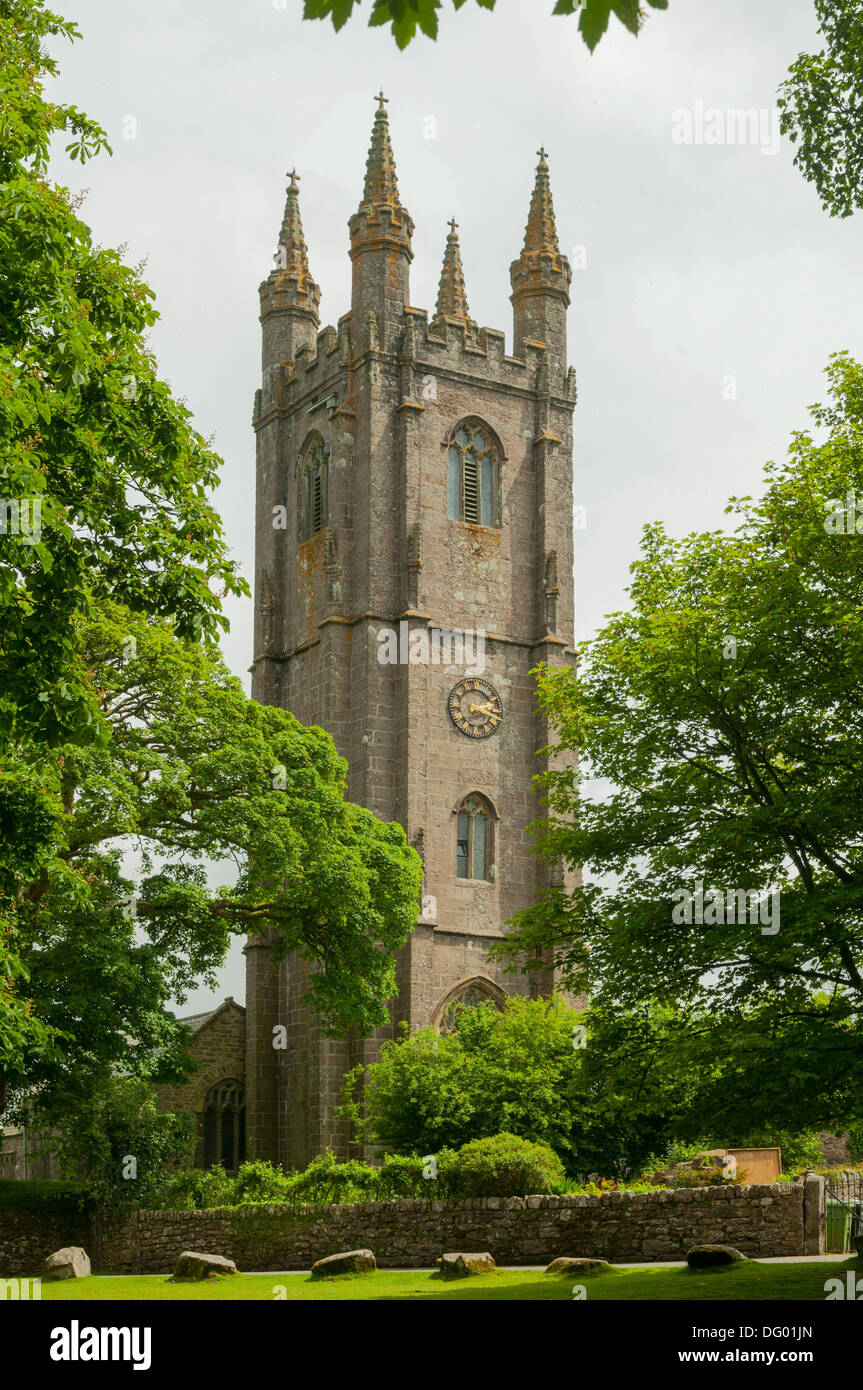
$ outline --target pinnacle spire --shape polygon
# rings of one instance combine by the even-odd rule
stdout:
[[[572,273],[568,259],[561,251],[557,235],[546,151],[540,148],[523,245],[520,255],[510,266],[511,296],[514,312],[514,343],[516,355],[521,352],[526,341],[546,347],[551,356],[548,365],[550,390],[561,388],[566,368],[566,317]]]
[[[448,318],[460,320],[466,325],[469,335],[475,330],[476,326],[469,313],[456,220],[452,218],[449,223],[449,228],[441,273],[435,313],[432,323],[437,324]]]
[[[275,364],[293,361],[301,347],[312,348],[319,319],[320,289],[311,276],[298,201],[298,173],[292,169],[288,176],[285,207],[273,267],[259,288],[263,334],[262,345],[262,363],[265,371]]]
[[[560,250],[557,236],[546,151],[542,146],[538,152],[539,158],[526,229],[522,255],[533,253],[559,255]]]
[[[390,137],[386,105],[388,100],[381,91],[377,97],[378,105],[375,115],[366,167],[364,190],[361,207],[378,208],[382,206],[397,208],[400,204],[394,157]]]
[[[413,256],[411,240],[415,224],[400,200],[386,109],[386,99],[382,91],[378,96],[366,169],[363,196],[358,208],[349,221],[352,274],[351,314],[357,333],[363,335],[370,311],[375,314],[381,350],[388,353],[404,331],[403,310],[409,303],[409,269]]]
[[[291,279],[296,280],[296,289],[299,294],[307,294],[313,283],[311,277],[298,200],[298,180],[300,176],[293,168],[287,176],[289,181],[286,193],[286,201],[277,250],[275,275],[278,280]]]

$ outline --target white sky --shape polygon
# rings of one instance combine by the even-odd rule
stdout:
[[[774,108],[777,87],[798,51],[818,48],[812,0],[672,0],[635,40],[616,22],[591,57],[572,19],[552,17],[553,0],[498,0],[497,11],[444,9],[438,43],[420,38],[401,55],[386,29],[367,29],[368,0],[338,36],[328,23],[302,21],[300,0],[59,0],[56,7],[84,32],[80,44],[56,50],[63,69],[53,91],[104,124],[115,153],[82,167],[57,158],[54,176],[89,193],[81,214],[105,246],[128,242],[127,261],[149,258],[144,272],[162,315],[151,339],[161,370],[226,461],[217,499],[231,545],[251,582],[255,445],[250,420],[260,361],[257,286],[268,272],[282,213],[286,170],[296,164],[312,273],[322,288],[321,324],[333,323],[349,308],[348,218],[359,202],[377,89],[385,89],[402,200],[416,221],[410,301],[433,309],[448,218],[457,216],[471,313],[482,324],[511,333],[508,267],[520,250],[538,146],[546,144],[562,250],[585,247],[588,266],[574,272],[568,338],[580,389],[575,418],[575,500],[587,508],[587,529],[576,533],[577,637],[585,637],[620,606],[643,524],[661,518],[676,534],[722,525],[726,497],[760,490],[762,462],[784,452],[791,432],[807,424],[806,406],[824,396],[823,369],[833,350],[863,355],[863,284],[859,272],[860,219],[830,220],[795,167],[787,141],[773,158],[754,145],[675,144],[673,113],[682,108]],[[252,601],[230,603],[226,657],[243,679],[251,657]],[[241,956],[234,950],[217,996],[243,997]],[[208,1007],[212,996],[199,990],[185,1011]],[[724,378],[737,378],[737,400],[723,399]],[[423,138],[432,116],[437,138]]]

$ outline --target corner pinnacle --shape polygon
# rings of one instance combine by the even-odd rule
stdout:
[[[461,320],[465,325],[469,335],[476,331],[476,322],[470,318],[456,221],[453,217],[449,223],[449,227],[439,285],[436,307],[432,325],[440,324],[446,318]]]

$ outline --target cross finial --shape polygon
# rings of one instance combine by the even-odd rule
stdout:
[[[541,160],[541,161],[545,162],[547,157],[547,153],[544,148],[544,146],[541,146],[537,153]]]
[[[454,217],[449,220],[448,226],[450,227],[451,235],[455,235],[456,230],[458,225]]]
[[[379,104],[378,110],[383,111],[389,99],[385,97],[382,88],[376,98]]]
[[[290,186],[295,186],[300,177],[300,176],[295,169],[292,169],[287,175],[290,181]]]

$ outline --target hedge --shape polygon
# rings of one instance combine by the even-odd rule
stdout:
[[[92,1211],[92,1199],[87,1185],[82,1183],[24,1179],[20,1180],[0,1180],[0,1212],[29,1212],[36,1214],[63,1216]]]

